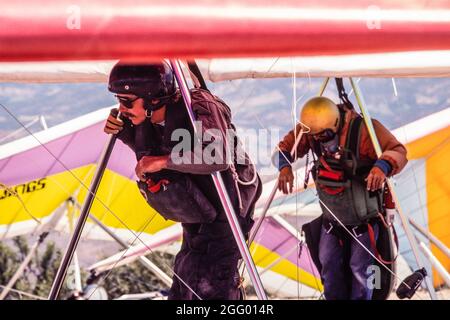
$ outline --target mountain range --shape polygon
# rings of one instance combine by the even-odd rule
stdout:
[[[216,95],[220,97],[231,107],[233,114],[233,121],[237,127],[246,148],[255,149],[248,151],[259,166],[270,171],[270,155],[276,144],[294,125],[294,115],[298,118],[299,111],[306,100],[318,93],[322,79],[296,78],[294,83],[290,77],[280,79],[244,79],[208,84],[209,89]],[[0,83],[0,143],[11,141],[27,134],[24,130],[5,140],[6,136],[42,115],[50,127],[104,107],[110,106],[116,103],[114,96],[108,92],[106,83],[68,83],[46,84]],[[389,78],[363,78],[357,79],[372,117],[378,119],[389,129],[394,129],[450,106],[450,78],[400,78],[393,80]],[[332,81],[324,94],[338,102],[338,97],[334,82]],[[30,127],[31,132],[43,130],[38,121]],[[357,108],[349,83],[345,81],[346,89]],[[294,98],[297,102],[295,110],[292,107]]]

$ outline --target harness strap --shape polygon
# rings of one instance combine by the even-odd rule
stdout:
[[[238,300],[247,300],[247,296],[245,288],[245,278],[240,276],[238,284],[238,289],[240,292],[240,299]]]
[[[308,170],[309,160],[309,151],[306,155],[305,172],[304,185],[304,189],[306,190],[308,186],[309,178],[310,173],[311,169]]]
[[[367,225],[367,229],[370,240],[370,243],[373,251],[376,257],[384,264],[389,265],[394,263],[397,257],[396,257],[391,261],[384,260],[378,250],[376,244],[375,234],[372,226],[369,222]],[[396,234],[394,230],[395,236],[396,239]]]
[[[346,94],[345,88],[343,84],[343,79],[341,78],[335,78],[336,84],[336,86],[338,90],[339,97],[344,104],[345,104],[347,108],[351,109],[355,109],[354,108],[348,97],[347,92]]]
[[[169,184],[169,180],[165,179],[162,179],[157,182],[152,181],[154,180],[148,179],[147,178],[146,184],[147,182],[148,191],[150,191],[152,193],[156,193],[160,191],[162,186],[164,191],[166,190],[166,186]]]
[[[342,181],[343,179],[343,172],[338,172],[334,171],[326,170],[319,169],[319,176],[322,177],[334,180],[335,181]]]
[[[354,155],[357,162],[360,158],[359,148],[360,142],[360,133],[362,125],[363,119],[363,118],[359,116],[351,120],[349,127],[349,129],[346,141],[346,146],[347,152],[352,152]]]
[[[189,71],[195,76],[199,83],[201,89],[203,89],[209,92],[209,90],[207,87],[206,83],[202,74],[195,60],[190,60],[188,61],[187,62]]]
[[[344,191],[344,187],[331,188],[331,187],[324,186],[320,186],[324,191],[331,195],[335,195],[340,193]]]
[[[323,156],[322,155],[319,159],[319,160],[324,167],[329,171],[333,171],[326,161],[325,160]]]

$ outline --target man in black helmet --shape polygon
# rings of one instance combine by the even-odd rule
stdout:
[[[208,135],[209,139],[202,141],[199,149],[182,97],[176,88],[173,72],[168,64],[163,61],[159,63],[134,65],[121,63],[116,64],[110,73],[109,90],[115,94],[120,104],[119,109],[113,109],[104,128],[106,133],[115,134],[135,152],[137,160],[136,171],[139,189],[149,204],[167,219],[181,222],[183,227],[183,240],[181,249],[175,259],[173,283],[168,299],[239,299],[241,295],[239,288],[241,283],[237,268],[240,254],[210,175],[217,171],[221,171],[224,182],[243,231],[247,235],[253,223],[252,217],[255,203],[261,193],[261,183],[254,167],[235,139],[227,144],[230,129],[234,133],[229,106],[206,90],[200,89],[191,89],[192,109],[196,119],[200,123],[199,135]],[[179,149],[178,130],[189,133],[189,148]],[[194,149],[204,151],[211,147],[213,143],[222,147],[206,155],[195,153]],[[234,150],[232,160],[228,161],[219,154],[225,155],[231,146]],[[118,111],[122,115],[117,118]]]

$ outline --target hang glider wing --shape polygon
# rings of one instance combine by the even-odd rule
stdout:
[[[0,4],[0,61],[106,60],[111,59],[146,60],[164,57],[172,58],[249,57],[262,56],[331,55],[405,51],[450,50],[450,12],[447,1],[424,2],[420,0],[403,1],[399,0],[364,0],[338,1],[286,0],[274,2],[267,0],[247,0],[238,2],[230,0],[201,1],[197,0],[170,2],[160,0],[127,2],[115,0],[29,0],[17,2],[2,0]]]
[[[39,218],[50,219],[52,212],[68,198],[74,196],[81,204],[86,194],[86,190],[83,185],[88,186],[94,170],[94,165],[102,150],[107,137],[102,132],[103,122],[109,110],[104,109],[34,135],[40,142],[33,137],[27,137],[0,147],[0,181],[18,191],[28,210]],[[448,124],[450,108],[417,121],[394,131],[395,135],[406,144],[409,152],[410,164],[403,174],[397,178],[403,204],[407,213],[411,212],[413,218],[421,223],[448,245],[448,231],[450,227],[450,212],[446,212],[446,204],[450,199],[447,175],[449,129]],[[134,231],[144,231],[148,234],[152,234],[169,226],[174,222],[166,221],[146,204],[135,185],[133,168],[134,156],[127,147],[118,143],[98,194],[103,203],[96,201],[92,208],[92,213],[110,227],[123,236],[129,238],[131,234],[128,228]],[[4,190],[0,190],[0,199],[1,218],[0,231],[3,238],[35,230],[37,224],[27,213],[20,201]],[[295,212],[299,207],[287,198],[279,196],[275,199],[274,208],[283,204],[282,214]],[[277,255],[275,248],[257,242],[259,247],[258,255],[262,258],[264,250],[273,257]],[[432,245],[433,252],[448,269],[448,259]],[[300,209],[318,210],[306,195],[303,201],[307,206]],[[100,232],[93,231],[94,227],[88,227],[86,234],[96,238]],[[48,151],[57,156],[64,165],[55,160]],[[261,207],[266,196],[263,196],[257,205]],[[435,283],[440,284],[439,276],[435,276]],[[143,229],[153,217],[153,222]],[[409,247],[402,242],[402,248]],[[403,252],[408,260],[408,252]],[[404,240],[400,231],[400,240]]]
[[[20,199],[4,188],[0,190],[0,234],[2,238],[30,232],[37,226],[27,211],[37,218],[49,219],[54,210],[71,197],[79,203],[83,203],[98,160],[106,143],[107,135],[103,133],[104,122],[109,112],[109,108],[105,108],[13,142],[0,146],[0,182],[16,192]],[[91,213],[108,226],[114,228],[128,239],[132,235],[131,231],[151,234],[174,223],[167,221],[149,206],[142,197],[136,185],[134,169],[136,160],[132,151],[119,141],[116,145],[91,210]],[[104,233],[91,231],[89,226],[84,233],[93,237]]]
[[[331,56],[301,56],[286,58],[262,58],[222,59],[200,60],[199,65],[206,79],[216,82],[230,80],[250,78],[263,79],[276,78],[304,77],[392,77],[396,78],[403,77],[448,77],[450,73],[450,51],[417,51],[413,52],[387,52],[371,54],[354,54]]]
[[[336,1],[284,0],[275,4],[269,0],[221,1],[193,0],[169,4],[163,0],[125,2],[116,0],[47,0],[15,2],[0,0],[0,70],[0,81],[72,82],[93,81],[104,82],[116,58],[132,61],[146,61],[163,58],[226,58],[249,57],[253,60],[207,60],[201,63],[206,76],[213,81],[255,77],[291,77],[293,71],[301,77],[346,76],[399,77],[410,76],[440,77],[449,75],[450,25],[450,11],[447,1],[432,2],[391,0]],[[0,147],[0,181],[4,186],[0,191],[0,234],[2,238],[35,230],[37,225],[28,212],[42,220],[51,219],[53,211],[70,197],[82,204],[97,161],[106,142],[102,129],[108,110],[104,109],[35,135],[17,141]],[[397,130],[395,135],[408,146],[410,165],[398,178],[404,209],[449,246],[450,214],[448,206],[450,195],[448,164],[450,160],[449,138],[450,130],[448,123],[450,108]],[[122,144],[118,142],[90,213],[120,234],[136,237],[136,233],[153,235],[178,228],[150,208],[141,196],[134,182],[134,155]],[[275,219],[270,217],[263,221],[262,235],[253,246],[255,261],[261,268],[268,267],[275,273],[319,289],[318,277],[306,255],[300,257],[292,250],[299,240]],[[450,261],[432,246],[433,252],[449,271]],[[37,64],[13,64],[33,61],[50,62],[44,66]],[[93,227],[85,231],[86,236],[97,236]],[[176,231],[171,237],[162,238],[172,240],[180,235]],[[295,58],[267,59],[274,56]],[[435,285],[442,282],[435,274]],[[284,206],[282,210],[297,211]],[[279,198],[279,207],[284,198]]]
[[[250,249],[256,265],[262,273],[262,279],[267,290],[280,293],[292,297],[297,296],[297,285],[304,285],[309,288],[304,290],[304,294],[312,295],[323,290],[319,275],[312,261],[307,247],[303,244],[300,256],[298,251],[299,245],[299,241],[290,229],[272,217],[269,217],[264,220],[259,233]],[[181,239],[182,229],[178,224],[157,233],[144,244],[138,244],[92,265],[87,269],[99,272],[104,272],[117,267],[131,263],[141,256],[149,254],[159,246]]]
[[[450,158],[450,108],[444,110],[414,122],[394,131],[395,135],[407,146],[409,164],[396,179],[398,195],[404,210],[414,221],[422,226],[434,235],[448,247],[450,247],[450,206],[450,171],[448,165]],[[398,225],[400,245],[400,252],[412,268],[416,267],[413,256],[402,228]],[[434,254],[447,270],[450,270],[450,259],[435,246],[430,244],[428,239],[420,237],[430,248]],[[433,278],[435,286],[441,285],[444,279],[433,269]],[[430,271],[432,265],[428,264],[428,268]]]
[[[182,236],[182,228],[180,224],[174,224],[174,225],[160,231],[153,235],[144,243],[139,243],[136,245],[111,256],[88,267],[88,270],[92,271],[94,270],[98,273],[104,272],[108,270],[128,264],[134,261],[139,257],[150,253],[162,246],[181,240]]]
[[[388,52],[369,54],[351,54],[332,56],[300,56],[285,58],[253,58],[201,59],[197,61],[203,76],[208,80],[215,82],[249,78],[263,79],[274,78],[290,78],[294,73],[296,77],[443,77],[450,77],[450,50],[442,51]],[[107,83],[109,72],[116,61],[71,61],[69,62],[45,62],[41,63],[27,62],[16,63],[0,62],[0,82],[30,82],[41,83],[96,82]]]

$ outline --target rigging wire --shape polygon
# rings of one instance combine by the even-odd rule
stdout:
[[[429,220],[427,223],[427,216],[425,210],[427,206],[423,201],[421,196],[416,169],[421,169],[426,166],[426,160],[433,156],[438,152],[445,146],[450,142],[450,136],[441,142],[429,153],[425,157],[421,157],[424,161],[420,165],[413,164],[407,169],[402,172],[406,179],[405,173],[410,171],[415,187],[415,191],[413,191],[409,194],[405,195],[404,199],[405,198],[416,195],[419,203],[419,207],[410,212],[413,213],[420,210],[422,218],[422,222],[425,226],[431,222]],[[395,97],[398,97],[398,93],[396,83],[394,78],[392,78],[392,84],[394,92]],[[406,129],[403,125],[402,132],[405,143],[409,143],[407,135]],[[405,250],[402,254],[411,252],[411,249]],[[425,184],[424,189],[430,184],[426,183]],[[398,104],[398,99],[395,99],[396,103]]]
[[[390,271],[390,270],[385,264],[381,263],[381,265],[393,275],[397,278],[399,279],[399,278],[394,272]],[[359,78],[355,80],[356,85],[360,82],[361,78]],[[354,93],[354,90],[353,91],[354,86],[352,84],[352,89],[349,95],[350,97],[350,94]],[[370,253],[370,250],[363,246],[363,247],[366,251]],[[403,281],[400,283],[404,283],[409,289],[410,287]],[[351,236],[357,240],[353,235],[352,233],[349,233]],[[343,225],[341,221],[338,220],[339,224]],[[323,203],[319,198],[319,200],[323,205]],[[332,215],[336,218],[334,214],[332,212]],[[328,207],[327,210],[331,212]],[[419,296],[421,295],[418,295],[420,299],[423,299]],[[350,231],[346,229],[347,233],[348,232]],[[380,263],[377,258],[375,259]],[[374,257],[374,256],[372,253],[371,255]],[[352,81],[351,77],[350,80],[351,81]],[[393,84],[395,85],[394,81]],[[357,93],[357,92],[355,93],[356,95]]]
[[[113,265],[112,267],[107,273],[100,281],[100,283],[103,283],[112,273],[117,264],[122,260],[128,251],[134,245],[138,238],[136,237],[131,243],[128,247],[119,258]],[[176,277],[200,300],[202,300],[202,298],[184,281],[181,277],[176,274],[168,264],[163,261],[162,261],[164,265],[168,266],[171,271],[172,271],[175,277]],[[140,231],[138,235],[141,236],[144,231],[157,215],[157,213],[155,213],[148,221]],[[96,286],[90,295],[88,299],[92,296],[99,287],[100,286]],[[151,254],[154,254],[154,251],[148,247],[147,248]]]
[[[362,244],[354,234],[345,226],[320,198],[318,198],[320,203],[321,203],[325,208],[341,226],[363,249],[367,252],[381,265],[391,274],[396,278],[402,281],[399,283],[403,283],[405,284],[407,288],[411,289],[411,287],[406,283],[394,272],[383,262],[371,252],[371,250],[367,248],[364,244]]]
[[[253,94],[256,89],[256,83],[252,88],[250,92],[240,105],[237,108],[235,113],[232,113],[232,117],[233,119],[236,115],[242,108],[247,102],[248,100]],[[277,57],[272,64],[265,73],[265,74],[269,74],[269,73],[276,64],[279,61],[280,57]],[[264,76],[260,78],[265,80],[266,76]]]
[[[410,211],[411,215],[418,211],[421,210],[425,211],[424,210],[427,205],[423,203],[421,203],[418,208],[414,208],[416,209]],[[406,194],[403,198],[413,197],[418,193],[421,191],[418,189],[418,185],[416,185],[417,191],[417,192],[413,191],[410,193]],[[410,248],[400,251],[400,255],[404,255],[409,253],[413,250]],[[418,165],[414,164],[412,165],[418,169],[422,168],[426,165],[424,161],[424,163]],[[443,148],[449,141],[450,143],[450,136],[445,143],[439,145],[439,149]],[[404,171],[402,173],[403,175],[405,171],[411,171],[413,175],[414,173],[413,169],[411,166]],[[440,219],[436,219],[434,220],[430,220],[429,219],[428,224],[432,223],[436,223]],[[399,240],[405,237],[406,236],[404,233],[403,235],[399,236]],[[411,262],[407,264],[414,264],[413,260],[406,259],[406,260]],[[428,156],[421,158],[425,159],[429,158],[429,154]],[[435,148],[432,152],[438,152]],[[430,184],[426,183],[425,187]],[[445,218],[446,217],[441,217],[441,219]]]
[[[296,108],[297,102],[296,91],[296,72],[293,66],[291,57],[292,77],[292,99],[291,112],[293,123],[294,137],[294,141],[297,141],[298,137],[297,136],[297,132],[296,128],[297,124],[297,117]],[[297,239],[301,235],[299,234],[298,217],[298,191],[295,194],[295,215],[296,227]],[[300,279],[300,273],[298,267],[296,269],[297,291],[297,299],[300,300],[301,291],[301,287],[299,283]],[[298,174],[298,170],[295,170],[295,180],[294,184],[297,190]],[[294,154],[293,159],[297,159],[297,146],[294,149]],[[296,264],[299,265],[299,256],[300,252],[297,252],[296,259]]]
[[[300,99],[296,99],[296,74],[294,69],[292,80],[293,97],[292,101],[291,112],[293,115],[294,121],[293,126],[294,124],[294,134],[297,139],[297,129],[296,131],[297,124],[301,124],[303,128],[304,126],[308,130],[303,132],[305,133],[309,132],[309,128],[301,123],[301,122],[296,120],[296,108],[297,102],[303,98],[309,91],[302,95]],[[262,122],[257,114],[253,114],[259,124],[263,129],[268,130],[262,123]],[[276,147],[281,153],[288,163],[292,166],[292,162],[282,153],[278,145]],[[299,272],[298,267],[297,267],[296,272],[297,270],[297,287],[299,287]],[[298,223],[297,221],[296,225],[297,239],[299,236]],[[297,146],[296,144],[294,147],[294,155],[295,155],[294,159],[296,158]],[[311,90],[311,79],[308,71],[308,76],[310,85],[309,86],[309,90]],[[296,200],[296,208],[298,207],[297,193],[295,194]],[[299,262],[299,254],[297,254],[297,266],[298,266]],[[242,276],[245,269],[245,265],[242,271]],[[300,296],[299,288],[298,289],[298,296]],[[295,187],[296,191],[299,188]],[[298,172],[296,169],[296,176]],[[281,208],[279,206],[277,209]],[[296,214],[298,210],[296,209]],[[288,197],[283,198],[287,199]],[[258,230],[255,231],[258,232]],[[292,58],[291,61],[292,63]],[[302,286],[303,288],[303,283]]]
[[[37,300],[47,300],[47,298],[43,297],[28,293],[24,291],[19,290],[17,289],[9,288],[9,291],[19,294],[19,296],[24,295],[22,296],[27,296],[31,298],[33,298]],[[5,289],[6,287],[7,286],[0,285],[0,288]]]
[[[140,237],[140,234],[137,234],[121,219],[94,193],[83,183],[83,181],[74,174],[71,169],[70,169],[55,155],[27,128],[24,125],[4,104],[0,103],[0,106],[17,122],[40,144],[54,159],[80,183],[81,187],[85,188],[89,193],[93,195],[94,199],[96,200],[109,212],[131,233],[135,239],[134,241],[139,240],[149,251],[153,253],[153,252]],[[169,266],[169,268],[176,277],[184,284],[186,284],[184,280],[183,281],[179,275]],[[199,296],[188,286],[186,287],[195,294],[193,295]]]
[[[309,128],[299,121],[295,121],[296,115],[296,106],[298,102],[305,96],[308,91],[304,94],[298,100],[296,97],[296,75],[294,70],[293,75],[293,83],[292,87],[293,91],[293,104],[291,108],[291,112],[293,115],[294,121],[293,126],[294,124],[294,134],[297,139],[297,124],[301,124],[303,133],[309,132]],[[257,114],[253,114],[259,124],[263,129],[268,130],[268,128],[263,125],[261,120]],[[292,162],[285,156],[277,144],[276,148],[292,167]],[[298,296],[300,295],[299,291],[299,283],[298,285],[299,277],[299,271],[297,267],[297,276],[296,278],[297,282],[297,286]],[[311,79],[310,74],[308,71],[309,87],[309,92],[311,89]],[[294,155],[295,155],[294,159],[296,158],[297,146],[296,144],[294,147]],[[296,224],[297,235],[297,239],[299,235],[298,226],[298,221]],[[278,58],[275,62],[267,72],[268,73],[278,60]],[[297,254],[297,266],[299,265],[298,258],[299,254]],[[242,276],[245,270],[245,265],[242,270]],[[298,202],[296,197],[296,207],[298,206]],[[250,94],[244,102],[250,97]],[[306,131],[303,131],[303,128],[306,128]],[[296,169],[296,175],[298,173]],[[297,195],[297,191],[296,193],[295,198]],[[297,208],[296,212],[297,215]],[[287,199],[287,197],[284,198]],[[292,63],[292,58],[291,61]],[[297,190],[297,186],[296,189]]]
[[[370,252],[370,250],[365,247],[359,240],[354,237],[361,246],[368,252],[382,265],[395,277],[399,279],[399,277],[393,272],[377,258]],[[343,225],[341,221],[338,220],[336,216],[332,213],[331,213],[338,222],[343,226],[344,226],[344,228],[353,238],[353,234]],[[294,135],[296,135],[296,130],[294,130]],[[331,212],[328,207],[326,207],[328,211],[330,211]],[[323,203],[319,198],[319,200],[323,205]],[[360,80],[361,79],[356,80],[359,82]],[[296,172],[296,177],[297,175],[297,170]],[[296,203],[297,205],[297,201],[296,199]],[[295,156],[294,159],[296,158]],[[407,283],[406,285],[408,286]],[[394,84],[395,86],[395,83]]]
[[[398,97],[398,93],[395,79],[393,78],[391,78],[392,82],[392,84],[394,92],[395,97]]]
[[[302,95],[298,99],[296,96],[297,92],[296,75],[296,71],[293,67],[293,107],[292,105],[294,120],[295,120],[294,127],[294,131],[295,141],[298,140],[296,127],[298,123],[302,123],[297,119],[298,110],[297,112],[297,106],[301,100],[305,97],[307,93],[311,92],[312,87],[312,83],[311,78],[309,71],[307,71],[308,77],[308,90]],[[297,237],[298,238],[300,237],[299,216],[298,200],[299,192],[297,191],[295,194],[295,217]],[[303,247],[304,243],[300,242],[299,243],[298,251],[296,256],[297,260],[297,266],[299,265]],[[300,271],[297,267],[297,283],[298,299],[300,299],[301,291],[303,284],[299,290],[300,275]],[[298,177],[298,170],[295,170],[295,182],[296,190],[299,190],[299,185],[300,185]],[[297,146],[294,146],[294,159],[298,158],[297,157]],[[317,279],[313,274],[316,284],[317,288],[319,288]],[[302,124],[302,128],[307,126]],[[305,177],[306,180],[306,174]]]
[[[449,137],[435,147],[431,153],[426,155],[426,156],[420,159],[424,159],[423,163],[411,166],[410,167],[405,169],[402,173],[403,177],[404,175],[406,179],[410,178],[404,174],[410,171],[411,173],[412,178],[414,178],[414,175],[416,171],[416,169],[423,169],[426,165],[426,160],[430,159],[432,157],[450,142],[450,135]],[[404,198],[407,198],[416,195],[416,192],[412,191],[412,192],[405,195],[404,194]],[[422,210],[426,205],[422,203],[423,204],[413,211],[414,212],[418,210]],[[428,183],[425,186],[431,185]],[[437,220],[433,220],[434,223]],[[432,222],[433,221],[429,221],[428,223]]]
[[[116,217],[121,223],[125,225],[125,227],[134,235],[132,236],[136,236],[136,239],[133,241],[140,240],[141,242],[143,241],[139,239],[134,233],[134,232],[127,227],[126,224],[125,224],[116,216],[114,214],[110,209],[106,207],[106,209]],[[39,141],[35,136],[36,141],[37,139],[39,143],[46,149],[48,149]],[[62,164],[59,160],[60,159],[56,158],[51,152],[49,152],[51,155],[55,157],[55,159],[58,161]],[[99,199],[95,196],[98,201],[102,203],[103,206],[104,204],[99,200],[101,199]],[[413,174],[415,178],[415,172],[413,167]],[[417,181],[418,180],[415,180],[416,184],[417,189],[418,188]],[[367,251],[368,249],[364,247],[365,246],[360,243],[366,250]],[[6,109],[2,104],[1,106],[6,110]],[[68,171],[72,173],[71,171],[66,168]],[[296,206],[297,204],[297,198],[296,200]],[[142,230],[139,235],[143,232]],[[34,135],[30,133],[33,137]],[[296,172],[296,177],[297,175],[297,170]],[[85,187],[83,183],[82,185],[84,187]],[[296,133],[296,130],[293,131]],[[275,64],[274,62],[273,66]],[[423,207],[423,206],[424,205],[420,206]],[[351,232],[350,235],[352,235]],[[359,240],[355,239],[356,240],[358,241]],[[7,111],[9,114],[8,110]],[[76,177],[75,178],[78,180]],[[50,150],[46,150],[48,151]],[[419,200],[421,200],[420,198]],[[294,88],[295,90],[295,87]],[[320,199],[319,200],[320,202]],[[296,210],[297,212],[297,209]]]
[[[409,169],[412,171],[412,175],[416,191],[412,193],[417,194],[419,204],[419,208],[418,208],[412,212],[420,211],[422,216],[422,223],[425,225],[429,225],[431,221],[428,221],[425,209],[427,206],[422,199],[417,176],[416,169],[416,165],[412,164]],[[425,167],[427,159],[438,152],[445,146],[450,142],[450,136],[436,146],[431,153],[422,158],[425,160],[419,167]],[[406,128],[403,127],[402,131],[404,139],[407,144],[408,140],[407,137]],[[394,78],[392,78],[392,82],[394,89],[395,96],[398,96],[397,91],[396,84],[395,86]],[[403,254],[411,252],[411,250],[406,250]],[[427,187],[428,183],[425,183],[424,189]]]
[[[0,183],[0,190],[5,190],[5,191],[18,199],[26,213],[36,222],[41,225],[41,221],[29,211],[25,204],[23,200],[20,196],[15,190],[8,186],[2,183]]]

